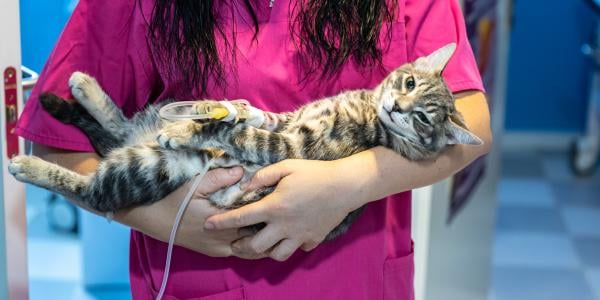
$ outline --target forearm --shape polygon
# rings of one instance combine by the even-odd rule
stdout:
[[[360,200],[366,202],[372,201],[393,194],[432,184],[455,173],[480,156],[485,154],[489,151],[492,140],[489,122],[489,113],[484,94],[477,92],[457,94],[456,107],[462,113],[468,128],[484,141],[484,145],[480,146],[457,145],[449,148],[440,155],[434,159],[425,161],[410,161],[389,149],[382,147],[374,148],[340,160],[338,173],[342,176],[348,176],[347,181],[352,181]],[[358,174],[356,166],[360,166],[360,177]]]

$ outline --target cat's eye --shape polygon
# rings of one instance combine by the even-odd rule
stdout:
[[[426,124],[430,124],[430,123],[426,116],[423,112],[417,111],[416,110],[415,114],[418,119],[422,122]]]
[[[413,90],[415,88],[416,84],[415,80],[413,76],[409,76],[405,81],[405,87],[409,92]]]

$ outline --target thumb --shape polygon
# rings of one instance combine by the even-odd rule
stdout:
[[[243,169],[240,167],[235,167],[231,168],[221,168],[208,171],[204,176],[201,181],[195,193],[199,193],[207,195],[215,192],[225,187],[231,186],[240,180],[243,174]]]
[[[241,188],[246,191],[252,191],[260,188],[273,186],[277,184],[281,179],[291,173],[285,162],[281,162],[263,168],[256,172],[250,181],[241,184]]]

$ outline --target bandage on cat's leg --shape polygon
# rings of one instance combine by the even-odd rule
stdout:
[[[230,113],[228,109],[222,104],[218,101],[204,100],[206,101],[199,101],[194,105],[194,109],[197,114],[207,116],[211,120],[221,120],[227,117]]]
[[[233,101],[199,101],[195,106],[195,111],[200,115],[206,115],[209,119],[233,123],[244,122],[253,127],[261,127],[265,120],[264,112],[251,106],[245,100],[235,100]]]

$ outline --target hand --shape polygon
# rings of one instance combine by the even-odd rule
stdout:
[[[244,232],[234,228],[224,230],[206,231],[203,226],[206,218],[225,211],[214,207],[206,198],[209,194],[240,181],[243,172],[240,167],[228,169],[217,169],[209,171],[203,178],[183,216],[176,237],[175,244],[212,257],[224,257],[234,255],[231,245],[237,240],[251,234],[250,232]],[[114,217],[119,221],[131,226],[146,234],[163,241],[168,241],[175,217],[184,197],[191,186],[191,182],[184,185],[160,201],[148,206],[141,206],[125,211],[120,212]],[[238,254],[240,258],[253,259],[265,257],[265,255],[255,254],[250,255]]]
[[[337,161],[287,160],[258,170],[252,180],[243,187],[248,191],[267,186],[272,186],[279,182],[274,192],[257,202],[208,218],[204,227],[213,230],[227,230],[264,222],[268,225],[256,234],[242,239],[233,244],[233,250],[236,255],[257,255],[269,251],[269,257],[282,262],[290,257],[299,247],[309,252],[322,242],[329,232],[339,224],[351,212],[366,203],[354,192],[356,188],[351,177],[337,173]]]

